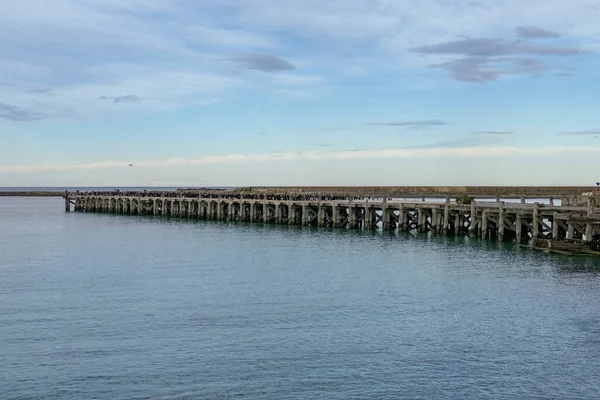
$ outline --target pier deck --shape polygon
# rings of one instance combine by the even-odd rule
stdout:
[[[331,200],[321,198],[300,200],[276,200],[277,196],[264,194],[245,197],[242,193],[231,197],[220,195],[191,195],[148,196],[145,192],[134,195],[97,195],[86,193],[65,193],[65,210],[70,212],[72,205],[75,212],[94,212],[136,215],[149,215],[212,220],[237,221],[371,230],[375,229],[424,232],[446,235],[467,235],[486,239],[513,240],[519,243],[533,239],[580,240],[589,243],[597,241],[600,236],[600,209],[591,199],[586,206],[560,206],[519,202],[492,201],[467,204],[458,204],[448,198],[443,201],[389,200],[385,198],[352,200],[352,198]]]

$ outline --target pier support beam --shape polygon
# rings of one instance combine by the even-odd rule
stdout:
[[[591,223],[587,222],[586,224],[585,231],[585,239],[588,244],[592,241],[593,231],[593,227]],[[594,204],[592,199],[588,197],[587,202],[587,214],[588,220],[593,217],[594,209]]]
[[[340,209],[338,205],[333,203],[332,208],[332,227],[337,228],[341,227]]]
[[[446,201],[444,207],[444,212],[443,217],[442,228],[441,233],[444,235],[448,235],[449,228],[450,222],[450,209],[449,207],[450,199],[446,197]]]
[[[317,224],[319,227],[323,227],[325,223],[324,224],[325,218],[325,207],[320,203],[318,204],[317,213]]]
[[[498,241],[503,241],[504,237],[505,228],[504,215],[505,202],[501,201],[499,206],[498,215],[498,222],[497,229]]]
[[[477,232],[477,220],[476,205],[474,200],[471,204],[470,211],[470,216],[469,235],[472,237],[476,236]]]
[[[552,221],[551,220],[552,227],[552,239],[554,240],[558,240],[559,238],[559,232],[558,213],[554,211]]]
[[[534,206],[532,220],[532,239],[536,239],[539,237],[540,231],[539,226],[540,228],[539,219],[539,207],[538,203],[535,203]]]
[[[348,209],[349,215],[349,225],[350,229],[358,229],[358,224],[357,217],[356,213],[357,213],[356,207],[354,207],[351,202]]]
[[[435,208],[432,209],[431,224],[431,232],[434,234],[438,234],[440,233],[439,214],[439,210]]]
[[[371,205],[367,204],[364,209],[364,225],[363,229],[366,230],[371,230],[372,228],[372,216]]]
[[[407,212],[404,206],[405,205],[400,203],[398,219],[399,217],[398,226],[399,231],[404,232],[408,230],[408,217]]]
[[[481,226],[481,238],[483,239],[487,239],[488,237],[488,212],[489,211],[486,210],[482,211]]]

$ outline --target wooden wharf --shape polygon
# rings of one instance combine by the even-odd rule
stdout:
[[[562,240],[578,240],[589,243],[600,237],[600,210],[594,198],[584,199],[585,206],[559,205],[535,203],[528,203],[522,198],[520,202],[495,201],[473,201],[469,204],[460,204],[448,197],[440,200],[427,201],[390,199],[386,197],[354,199],[352,195],[344,199],[329,200],[327,196],[316,195],[304,200],[276,200],[278,196],[265,194],[248,196],[238,193],[234,196],[229,196],[225,192],[206,195],[202,193],[193,196],[181,194],[165,196],[149,196],[143,192],[124,195],[110,195],[87,193],[65,193],[65,211],[104,213],[128,215],[145,215],[226,221],[250,222],[369,230],[429,232],[442,235],[464,235],[485,239],[510,240],[520,243],[537,239]],[[567,204],[582,204],[571,196]]]

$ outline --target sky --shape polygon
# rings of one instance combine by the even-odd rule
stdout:
[[[235,186],[258,185],[591,185],[600,180],[600,73],[600,3],[596,0],[155,0],[0,0],[0,186]]]

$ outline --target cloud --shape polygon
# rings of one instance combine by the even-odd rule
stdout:
[[[43,87],[39,87],[37,88],[33,88],[27,91],[27,93],[36,94],[48,94],[52,93],[52,89]]]
[[[470,133],[474,135],[511,135],[515,133],[514,131],[474,131]]]
[[[592,129],[588,130],[572,131],[558,133],[558,135],[571,136],[591,136],[600,134],[600,129]]]
[[[428,66],[431,68],[439,68],[447,70],[455,79],[459,81],[481,83],[496,81],[502,76],[516,75],[529,73],[535,75],[553,68],[539,59],[529,58],[497,57],[498,58],[484,57],[468,57],[437,64],[432,64]]]
[[[471,57],[488,57],[499,56],[522,55],[555,56],[568,56],[581,54],[585,51],[572,47],[542,46],[532,45],[517,40],[511,41],[503,39],[473,38],[466,38],[464,39],[411,48],[411,51],[422,54],[442,54],[459,55]]]
[[[245,54],[234,57],[233,60],[239,63],[240,67],[249,70],[256,70],[264,72],[270,72],[291,71],[297,68],[295,65],[273,54],[261,53],[252,53],[250,54]]]
[[[485,65],[490,61],[486,58],[480,57],[469,57],[437,64],[432,64],[428,66],[431,68],[439,68],[447,70],[456,80],[468,82],[475,82],[480,83],[489,82],[497,80],[499,76],[503,74],[503,71],[499,69],[490,68]]]
[[[281,162],[292,161],[347,160],[357,159],[406,158],[467,158],[566,155],[600,155],[600,147],[541,147],[521,148],[517,147],[457,146],[457,142],[447,142],[435,147],[423,146],[416,148],[410,148],[375,150],[355,150],[324,152],[320,151],[290,152],[283,152],[249,155],[235,154],[216,156],[207,156],[193,159],[175,158],[156,160],[134,161],[135,168],[161,168],[215,164],[247,163],[277,161]],[[75,171],[106,169],[127,169],[131,161],[120,161],[109,160],[82,164],[24,164],[20,165],[0,164],[0,173],[77,170]]]
[[[138,103],[143,101],[144,100],[140,97],[135,95],[127,95],[123,96],[111,97],[103,96],[99,97],[99,99],[106,100],[112,100],[113,103]]]
[[[410,48],[410,50],[423,56],[430,55],[441,56],[448,55],[461,56],[461,58],[428,65],[432,68],[446,69],[455,80],[466,82],[483,83],[496,81],[503,76],[529,74],[537,76],[543,72],[554,69],[564,70],[564,67],[554,66],[547,61],[539,58],[556,56],[561,57],[580,55],[588,52],[572,46],[534,45],[524,40],[512,40],[497,38],[478,38],[462,37],[461,39]],[[557,33],[530,26],[522,26],[516,29],[520,36],[529,38],[558,37]]]
[[[376,126],[402,127],[406,127],[408,129],[422,129],[431,128],[439,126],[448,125],[448,123],[444,121],[437,119],[432,119],[428,120],[410,120],[406,121],[384,122],[375,122],[367,123],[367,125]]]
[[[562,36],[558,32],[547,30],[534,26],[520,26],[516,29],[518,36],[525,38],[557,38]]]
[[[503,141],[503,139],[499,137],[491,137],[487,138],[480,138],[476,139],[470,138],[436,142],[428,144],[414,146],[408,147],[411,149],[420,149],[443,148],[450,148],[483,147],[488,146],[499,143]]]
[[[323,143],[311,143],[313,144],[309,144],[309,146],[316,147],[323,147],[321,148],[330,147],[334,147],[334,145],[333,144]]]
[[[34,121],[41,120],[46,118],[46,116],[41,114],[36,111],[21,107],[17,106],[0,103],[0,119],[4,119],[15,122],[21,122]]]

